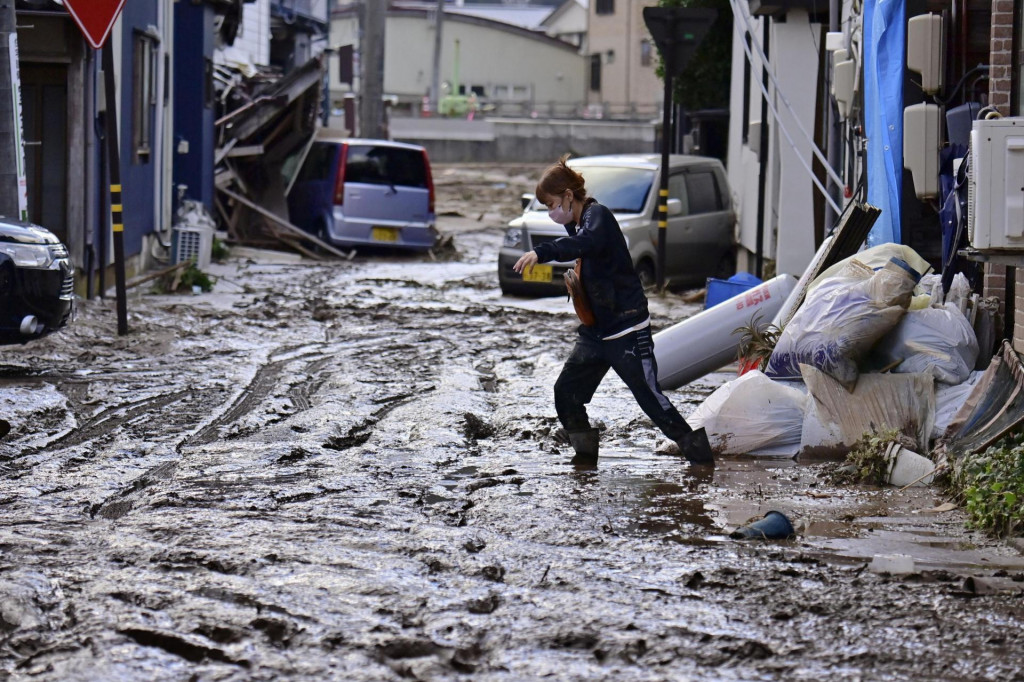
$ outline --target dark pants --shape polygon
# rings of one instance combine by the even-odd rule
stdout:
[[[557,415],[564,428],[570,432],[591,428],[586,408],[609,369],[613,369],[629,388],[640,407],[667,437],[676,441],[692,429],[662,392],[657,380],[657,367],[650,328],[646,328],[606,342],[581,332],[555,384],[554,390]]]

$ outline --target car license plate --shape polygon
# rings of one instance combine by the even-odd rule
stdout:
[[[532,269],[528,268],[522,273],[524,281],[550,283],[552,280],[553,273],[552,266],[544,264],[535,264]]]
[[[399,229],[391,227],[371,227],[371,238],[374,241],[389,242],[396,242],[399,238]]]

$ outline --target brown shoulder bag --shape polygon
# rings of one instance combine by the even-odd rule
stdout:
[[[574,268],[567,270],[564,275],[565,284],[569,298],[572,300],[575,311],[581,322],[586,326],[593,326],[596,321],[588,300],[581,278],[581,259],[577,259]]]

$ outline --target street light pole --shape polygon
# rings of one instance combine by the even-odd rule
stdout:
[[[431,115],[437,115],[440,98],[440,81],[441,61],[443,42],[443,24],[445,0],[438,0],[436,11],[435,28],[435,34],[431,89],[429,98],[430,110]]]

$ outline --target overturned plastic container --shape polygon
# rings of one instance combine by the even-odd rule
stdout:
[[[749,273],[739,272],[727,279],[708,278],[706,284],[705,304],[704,309],[706,310],[744,292],[749,290],[762,283],[761,279]]]
[[[738,528],[728,535],[732,539],[787,539],[795,536],[795,531],[788,517],[781,512],[773,510],[766,513],[762,519],[747,525]]]

